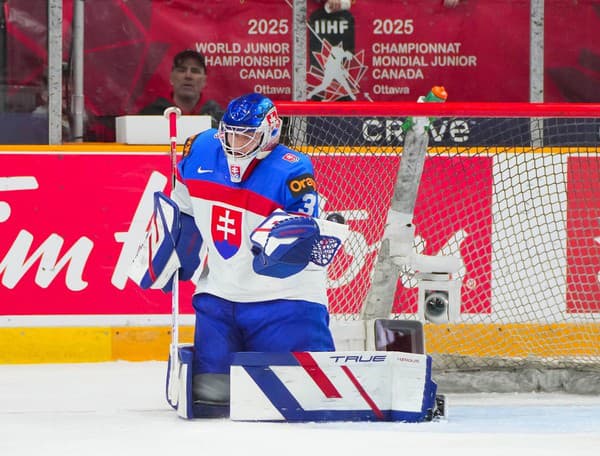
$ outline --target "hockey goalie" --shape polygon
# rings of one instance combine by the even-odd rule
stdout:
[[[187,140],[172,195],[156,194],[154,214],[129,276],[143,288],[156,288],[176,292],[179,280],[197,280],[192,305],[195,312],[194,344],[177,344],[170,356],[167,380],[167,400],[183,418],[220,417],[242,420],[320,421],[325,420],[393,420],[417,422],[431,419],[435,406],[436,386],[431,379],[431,359],[424,354],[396,352],[336,352],[329,324],[326,270],[346,237],[347,226],[319,219],[317,186],[310,158],[279,143],[281,120],[271,99],[253,92],[230,101],[218,129],[208,130]]]

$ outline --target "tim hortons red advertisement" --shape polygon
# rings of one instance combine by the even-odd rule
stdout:
[[[416,240],[422,254],[461,256],[465,267],[460,273],[463,281],[462,294],[462,313],[487,313],[491,312],[492,210],[492,157],[455,157],[451,158],[431,157],[425,164],[415,209]],[[367,157],[352,156],[348,157],[314,157],[315,170],[321,196],[325,201],[324,210],[328,212],[343,212],[351,229],[350,236],[329,271],[332,312],[359,312],[369,289],[371,272],[374,266],[378,250],[378,241],[382,238],[400,159],[390,156]],[[393,312],[412,313],[417,311],[417,284],[406,277],[398,280]],[[366,168],[374,178],[360,180],[353,189],[342,184],[348,181],[355,182]],[[458,251],[448,251],[448,245],[461,245]],[[448,173],[449,168],[462,170],[462,174]]]
[[[8,153],[0,157],[0,315],[170,314],[170,296],[160,291],[143,291],[127,278],[127,272],[152,212],[153,193],[168,187],[169,160],[166,155],[148,154],[130,155],[104,152],[100,154],[38,154]],[[426,163],[417,200],[414,219],[420,253],[460,255],[463,260],[462,313],[491,313],[492,157],[432,157]],[[329,274],[331,311],[358,312],[368,290],[370,274],[377,255],[377,244],[382,235],[399,159],[391,156],[324,156],[314,158],[324,210],[345,214],[351,231],[349,240]],[[590,157],[570,157],[567,183],[567,310],[573,313],[597,312],[600,308],[592,298],[600,293],[600,202],[593,196],[600,193],[600,178]],[[410,313],[416,310],[416,283],[398,280],[394,311]],[[379,177],[362,182],[352,191],[339,183],[352,179],[366,168]],[[182,285],[182,312],[191,313],[191,283]],[[450,167],[464,170],[464,175],[443,172]],[[459,244],[459,252],[448,251],[446,246]],[[368,194],[379,194],[378,198],[368,199]]]
[[[600,295],[600,201],[597,196],[600,192],[600,176],[597,157],[569,157],[568,165],[567,194],[567,311],[574,313],[600,312],[600,300],[592,298]]]
[[[127,278],[127,273],[152,211],[152,194],[167,187],[167,177],[153,170],[163,169],[168,176],[169,156],[149,155],[118,155],[103,153],[98,155],[74,154],[47,154],[39,155],[17,154],[0,156],[2,173],[0,184],[0,315],[100,314],[166,314],[170,312],[170,296],[160,291],[143,291]],[[181,297],[182,309],[191,311],[189,298]],[[189,297],[192,290],[187,286],[182,289],[182,294]]]
[[[0,159],[0,315],[170,314],[171,308],[170,296],[161,291],[141,290],[126,275],[152,212],[153,193],[168,187],[169,160],[167,155],[149,154],[130,155],[104,152],[100,154],[3,154]],[[330,277],[330,299],[333,311],[358,312],[369,287],[368,279],[376,256],[376,245],[381,236],[396,171],[399,165],[397,157],[342,157],[315,157],[315,171],[322,183],[320,190],[324,203],[324,210],[352,214],[348,219],[352,241],[339,259],[340,265]],[[463,290],[464,312],[488,312],[490,304],[490,288],[491,159],[452,158],[429,160],[423,175],[424,191],[418,198],[430,200],[429,193],[451,195],[460,211],[441,210],[435,203],[417,210],[415,217],[419,237],[427,241],[423,253],[434,254],[442,250],[451,238],[465,236],[459,253],[465,261],[465,282],[472,284]],[[340,191],[339,180],[349,179],[365,167],[389,176],[387,181],[370,180],[356,187],[355,192]],[[440,172],[438,168],[450,166],[445,160],[469,160],[469,175],[481,176],[477,179]],[[411,302],[416,302],[416,289],[410,284],[398,284],[405,312],[414,312]],[[184,283],[181,294],[182,313],[191,313],[191,283]],[[378,192],[389,195],[367,204],[364,194]],[[470,210],[475,210],[482,218],[467,217]]]

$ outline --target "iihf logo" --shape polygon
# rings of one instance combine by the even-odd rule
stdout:
[[[320,52],[312,52],[317,62],[317,66],[311,65],[307,75],[308,91],[307,100],[318,94],[322,97],[323,101],[335,101],[345,97],[349,97],[356,101],[356,96],[360,91],[359,83],[368,69],[364,64],[364,49],[354,55],[343,48],[342,41],[334,47],[324,38]]]

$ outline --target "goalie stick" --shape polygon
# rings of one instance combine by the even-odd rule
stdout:
[[[172,306],[171,341],[169,351],[169,360],[167,378],[166,391],[167,401],[171,406],[176,407],[178,400],[178,388],[179,386],[177,369],[179,365],[178,358],[179,330],[179,272],[176,270],[173,276],[172,294],[172,298],[171,302]],[[176,185],[177,159],[177,119],[181,114],[181,110],[177,107],[170,107],[164,110],[164,115],[169,121],[170,166],[171,184],[171,194],[172,196]]]
[[[461,260],[455,257],[443,256],[432,256],[417,254],[413,248],[415,229],[413,218],[416,200],[428,147],[428,132],[430,119],[423,117],[409,117],[402,127],[405,132],[404,145],[398,172],[394,187],[393,197],[373,274],[371,287],[361,312],[361,320],[372,320],[380,318],[389,318],[392,310],[398,277],[405,266],[421,272],[456,272],[461,266]],[[418,102],[443,102],[448,97],[444,87],[436,86],[427,96],[419,98]]]

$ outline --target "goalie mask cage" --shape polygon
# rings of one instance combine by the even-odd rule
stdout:
[[[334,337],[338,340],[366,339],[361,313],[366,301],[392,295],[389,319],[419,319],[418,274],[408,266],[394,267],[383,237],[401,159],[405,134],[401,127],[407,116],[428,116],[431,120],[427,151],[417,193],[413,220],[416,230],[412,247],[417,254],[459,256],[463,265],[458,272],[460,312],[442,325],[424,321],[427,354],[431,354],[440,387],[448,391],[568,390],[574,392],[600,392],[600,104],[461,103],[348,103],[282,102],[276,103],[283,120],[282,143],[312,156],[320,199],[321,217],[343,218],[352,231],[328,271],[330,308]]]

